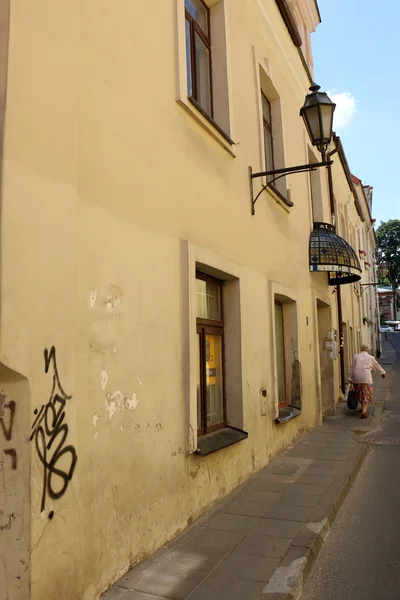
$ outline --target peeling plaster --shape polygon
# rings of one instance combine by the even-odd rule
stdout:
[[[103,370],[101,373],[101,384],[102,390],[105,390],[108,380],[108,374],[106,370]]]
[[[157,422],[155,426],[156,430],[159,431],[163,430],[164,429],[162,423],[158,422]]]
[[[109,422],[111,421],[119,407],[123,407],[124,397],[122,393],[118,390],[113,393],[108,393],[106,399],[106,409],[109,414]]]
[[[121,570],[120,568],[120,573],[119,571],[121,578],[130,568],[130,563],[127,563]]]
[[[96,442],[99,435],[99,433],[100,432],[96,431],[93,437],[93,441]]]
[[[4,406],[8,399],[6,395],[2,391],[0,394],[0,418],[4,416],[5,412],[4,411]]]
[[[97,296],[97,292],[96,291],[92,291],[90,294],[90,300],[89,298],[90,306],[93,308],[96,301]]]
[[[144,385],[143,384],[142,380],[138,377],[137,379],[140,386]]]
[[[132,399],[126,398],[126,407],[131,410],[136,410],[137,407],[140,401],[135,392],[132,395]]]
[[[100,418],[98,414],[96,413],[93,417],[93,424],[96,429],[98,426],[98,425]]]
[[[108,296],[106,302],[106,307],[110,312],[114,312],[116,310],[120,307],[120,298],[117,296]]]

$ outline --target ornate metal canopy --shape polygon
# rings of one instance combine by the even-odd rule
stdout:
[[[361,269],[358,257],[352,247],[342,238],[336,234],[333,226],[326,223],[314,223],[314,228],[310,238],[310,272],[327,272],[329,285],[336,286],[355,282],[361,280]]]

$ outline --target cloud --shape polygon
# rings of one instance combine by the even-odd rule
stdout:
[[[356,105],[356,101],[352,94],[348,92],[338,93],[340,94],[335,94],[327,92],[332,101],[336,103],[336,107],[334,115],[334,128],[339,134],[341,130],[347,127],[353,118],[355,113],[357,109]]]

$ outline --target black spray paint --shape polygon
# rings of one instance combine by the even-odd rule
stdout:
[[[36,418],[32,426],[30,441],[34,440],[37,454],[43,466],[43,484],[41,506],[41,511],[45,510],[46,495],[55,500],[60,498],[65,493],[72,478],[77,462],[77,456],[75,448],[71,445],[65,445],[67,440],[69,431],[68,426],[65,422],[65,409],[68,401],[72,398],[65,393],[59,378],[56,359],[56,350],[53,345],[49,352],[46,348],[44,352],[45,370],[46,375],[51,370],[53,374],[51,392],[48,402],[39,409],[35,409]],[[64,468],[60,467],[59,462],[63,457]]]

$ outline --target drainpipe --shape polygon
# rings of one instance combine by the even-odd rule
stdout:
[[[340,388],[343,394],[345,393],[345,379],[344,356],[344,340],[343,336],[342,313],[341,290],[341,286],[337,286],[337,297],[338,319],[339,343],[340,368]]]
[[[340,388],[343,394],[345,393],[345,379],[344,350],[343,327],[341,292],[341,287],[336,285],[337,295],[338,325],[339,341],[340,372]],[[335,219],[335,231],[336,229],[336,219],[333,186],[332,168],[330,164],[327,167],[330,208],[332,217]],[[339,150],[336,146],[333,150],[328,153],[327,158],[329,162],[332,156]],[[323,153],[323,160],[327,159],[325,153]]]

